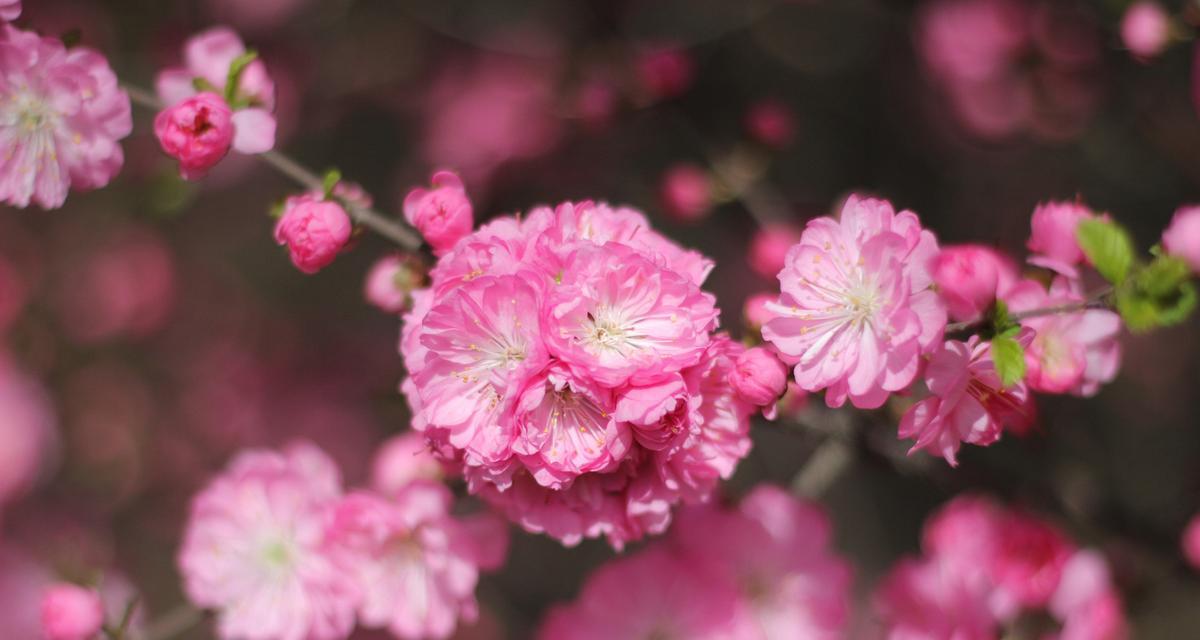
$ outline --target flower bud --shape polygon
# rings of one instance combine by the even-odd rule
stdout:
[[[1164,248],[1168,254],[1184,260],[1194,272],[1200,274],[1200,206],[1188,206],[1177,210],[1170,224],[1163,234],[1162,243]]]
[[[972,321],[978,319],[994,303],[1005,265],[1001,257],[992,249],[977,245],[948,246],[934,257],[931,266],[932,276],[938,287],[939,294],[947,306],[950,316],[956,321]]]
[[[730,382],[740,398],[757,406],[766,406],[776,401],[787,389],[788,371],[784,364],[768,349],[761,347],[757,347],[744,351],[738,358],[734,368],[729,375]]]
[[[783,268],[787,254],[791,247],[800,242],[802,231],[794,226],[787,224],[773,224],[759,230],[752,239],[748,258],[751,268],[760,275],[766,278],[775,278]]]
[[[288,198],[282,215],[275,228],[274,235],[278,244],[287,246],[293,264],[304,273],[313,274],[331,263],[349,239],[352,229],[351,219],[338,203],[321,199],[318,195],[306,194]]]
[[[179,161],[181,175],[188,180],[200,179],[227,154],[233,143],[235,131],[232,110],[220,96],[210,92],[205,92],[185,99],[178,103],[159,112],[154,121],[154,131],[164,152]]]
[[[44,635],[47,640],[87,640],[99,633],[104,622],[104,614],[103,605],[98,593],[93,590],[66,583],[61,583],[50,587],[43,597],[41,604],[41,622]]]
[[[792,112],[784,103],[774,100],[764,100],[751,106],[745,117],[745,128],[750,137],[756,141],[769,147],[780,149],[787,147],[792,141],[795,135],[795,120]]]
[[[659,45],[646,48],[638,54],[635,63],[635,73],[642,90],[654,99],[665,99],[675,97],[685,92],[691,85],[694,74],[694,65],[692,59],[686,51],[673,45]]]
[[[1034,211],[1031,222],[1031,235],[1027,243],[1027,248],[1039,256],[1030,259],[1031,263],[1054,270],[1062,274],[1073,277],[1077,275],[1074,266],[1084,260],[1084,254],[1079,245],[1076,234],[1079,223],[1083,220],[1093,218],[1094,214],[1084,205],[1072,202],[1053,202],[1040,205]]]
[[[461,238],[470,233],[473,226],[473,207],[466,194],[460,178],[454,173],[447,171],[438,171],[432,178],[433,189],[415,188],[409,192],[404,201],[403,208],[406,220],[419,231],[438,256],[449,251]]]
[[[711,211],[712,191],[708,174],[700,168],[690,164],[678,164],[668,169],[661,180],[660,197],[667,212],[677,219],[688,221],[700,220]]]
[[[391,313],[400,313],[407,309],[411,301],[411,293],[422,286],[424,282],[424,269],[419,260],[413,256],[396,254],[383,257],[376,262],[369,271],[364,284],[364,296],[368,302],[382,310]]]
[[[1170,20],[1168,14],[1158,2],[1148,0],[1136,2],[1128,7],[1122,19],[1120,29],[1122,41],[1135,57],[1146,59],[1154,57],[1161,53],[1168,43],[1170,35]]]

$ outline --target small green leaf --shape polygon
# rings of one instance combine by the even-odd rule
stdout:
[[[1196,308],[1198,300],[1197,291],[1192,283],[1186,281],[1178,284],[1174,290],[1165,295],[1152,295],[1137,288],[1124,288],[1118,292],[1116,299],[1116,308],[1122,319],[1131,331],[1142,332],[1161,327],[1177,325],[1185,321]]]
[[[225,89],[225,98],[228,103],[232,105],[239,103],[238,94],[241,76],[248,65],[258,58],[258,53],[253,50],[249,50],[239,56],[232,61],[229,69]]]
[[[1120,284],[1125,281],[1134,263],[1135,254],[1134,245],[1128,233],[1117,224],[1106,220],[1093,219],[1080,221],[1076,234],[1080,246],[1097,270],[1105,279],[1114,284]]]
[[[991,351],[996,370],[999,375],[1004,386],[1008,387],[1022,380],[1026,373],[1026,364],[1024,350],[1021,344],[1011,337],[996,337],[991,342]]]
[[[195,77],[192,81],[193,87],[199,92],[204,92],[219,93],[216,87],[211,84],[208,80],[202,77]]]
[[[342,178],[342,174],[337,168],[327,170],[323,177],[323,191],[325,199],[328,199],[332,197],[333,191]]]
[[[1190,279],[1191,275],[1190,269],[1186,262],[1177,258],[1163,255],[1157,258],[1136,273],[1134,279],[1138,290],[1152,297],[1162,297],[1175,295],[1182,284]]]

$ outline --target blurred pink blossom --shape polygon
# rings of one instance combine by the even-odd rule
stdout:
[[[661,178],[660,197],[667,213],[682,221],[694,221],[704,218],[712,209],[712,185],[708,174],[700,167],[690,164],[676,164],[669,168]]]
[[[349,239],[353,228],[350,218],[338,202],[324,199],[315,193],[287,197],[281,216],[275,226],[274,235],[278,244],[287,246],[292,263],[303,273],[314,274],[332,263]]]
[[[194,180],[201,178],[227,154],[234,140],[233,112],[221,97],[208,91],[188,98],[159,112],[154,121],[155,134],[164,152],[180,161],[180,171],[183,179]]]
[[[0,0],[0,20],[11,21],[15,20],[20,16],[21,10],[21,0]]]
[[[411,190],[404,199],[403,208],[405,219],[418,230],[437,255],[444,255],[463,237],[470,233],[474,224],[472,204],[467,196],[462,182],[458,175],[449,171],[438,171],[431,177],[432,189],[418,187]]]
[[[794,140],[796,127],[794,112],[790,107],[781,101],[772,99],[765,99],[751,105],[745,116],[744,127],[751,138],[761,144],[778,149],[786,148]]]
[[[7,356],[0,354],[0,509],[28,492],[46,470],[57,444],[57,424],[49,398],[39,384],[17,369]]]
[[[60,583],[51,587],[44,595],[40,608],[43,634],[46,640],[88,640],[98,634],[104,622],[104,608],[99,594],[94,590],[67,583]]]
[[[641,90],[654,99],[669,99],[682,94],[691,86],[694,74],[694,63],[688,52],[677,45],[665,43],[644,46],[636,55],[634,62],[634,69]]]
[[[393,437],[383,443],[374,455],[371,467],[371,486],[374,490],[386,495],[396,494],[407,485],[419,480],[439,481],[447,474],[442,462],[435,458],[425,437],[413,430]]]
[[[369,271],[364,282],[364,298],[374,306],[386,312],[395,314],[402,313],[410,306],[412,299],[412,292],[423,286],[425,278],[424,267],[415,256],[404,254],[391,254],[377,260]]]
[[[1182,207],[1176,211],[1169,226],[1164,232],[1162,238],[1162,244],[1167,253],[1183,259],[1195,273],[1200,274],[1200,206]]]
[[[905,559],[896,564],[878,588],[875,595],[875,608],[883,620],[886,628],[886,637],[893,640],[922,639],[993,640],[996,636],[996,624],[987,607],[985,591],[954,570],[938,557],[920,560]]]
[[[132,131],[131,105],[106,59],[96,51],[82,46],[66,49],[61,40],[23,31],[8,24],[0,24],[0,74],[5,79],[0,88],[0,144],[5,150],[0,169],[0,201],[22,209],[32,202],[47,210],[63,206],[70,188],[85,190],[106,186],[120,170],[125,158],[119,142]]]
[[[777,298],[773,294],[765,293],[753,294],[745,300],[743,311],[743,320],[747,331],[753,336],[757,338],[762,327],[776,315],[767,306]]]
[[[1122,18],[1120,28],[1122,41],[1134,56],[1144,59],[1152,58],[1161,53],[1169,42],[1171,26],[1169,13],[1155,0],[1140,0],[1128,6]]]
[[[748,257],[749,264],[754,272],[765,278],[775,279],[784,268],[786,257],[790,249],[801,242],[803,231],[793,225],[784,223],[773,223],[756,231],[751,241]]]
[[[1189,564],[1195,569],[1200,571],[1200,515],[1192,517],[1189,521],[1184,530],[1181,540],[1181,545],[1184,557]]]

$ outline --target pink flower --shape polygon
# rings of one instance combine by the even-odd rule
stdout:
[[[415,481],[423,480],[438,481],[446,474],[443,464],[435,458],[425,437],[419,433],[410,431],[385,441],[374,455],[371,467],[371,486],[374,490],[386,495],[393,495]]]
[[[925,380],[932,396],[914,404],[903,416],[899,429],[899,437],[917,439],[909,454],[922,449],[944,457],[951,466],[957,466],[956,455],[962,442],[986,447],[998,440],[1005,425],[1021,425],[1033,419],[1029,393],[1023,382],[1007,389],[1002,386],[991,357],[991,346],[972,335],[968,342],[947,341],[943,349],[932,356],[925,371]]]
[[[106,186],[121,168],[125,157],[118,142],[132,131],[131,109],[128,95],[119,88],[117,78],[103,56],[88,47],[65,48],[61,40],[25,32],[5,23],[0,26],[0,143],[0,201],[23,209],[32,201],[44,209],[58,208],[63,204],[71,187],[85,191]]]
[[[708,174],[702,169],[692,164],[677,164],[668,169],[661,179],[660,196],[664,207],[669,214],[683,221],[694,221],[704,218],[712,209],[712,188]]]
[[[795,117],[791,108],[779,100],[767,99],[755,103],[749,108],[745,116],[744,125],[747,132],[751,138],[760,143],[778,149],[786,148],[795,138]]]
[[[816,640],[842,638],[849,620],[851,571],[849,565],[830,551],[831,527],[827,517],[816,506],[798,501],[781,489],[761,484],[744,498],[736,511],[706,505],[682,510],[672,533],[682,556],[706,575],[706,580],[733,588],[739,595],[738,620],[741,638],[810,638]]]
[[[1069,393],[1080,396],[1093,396],[1102,386],[1115,378],[1120,366],[1122,351],[1119,339],[1122,323],[1118,313],[1103,309],[1094,309],[1070,314],[1056,314],[1026,319],[1021,324],[1034,330],[1035,334],[1026,350],[1027,372],[1025,380],[1033,391],[1047,393]],[[1037,282],[1029,280],[1021,282],[1004,296],[1010,310],[1018,312],[1084,301],[1079,282],[1061,277],[1056,278],[1048,292]]]
[[[226,155],[234,140],[233,113],[221,97],[208,91],[188,98],[158,113],[154,122],[155,133],[165,153],[180,161],[181,174],[185,179],[193,180],[201,178]]]
[[[1152,0],[1141,0],[1129,6],[1122,17],[1120,28],[1122,41],[1134,56],[1144,59],[1152,58],[1161,53],[1169,42],[1171,25],[1169,16],[1166,11],[1159,3]]]
[[[988,609],[985,589],[972,583],[937,557],[924,560],[904,559],[894,567],[876,591],[875,608],[885,624],[887,638],[893,640],[942,639],[965,640],[991,640],[997,637],[996,622]]]
[[[787,255],[790,249],[801,242],[802,236],[802,231],[791,224],[775,223],[762,228],[756,231],[751,241],[748,259],[751,270],[765,278],[776,278],[785,265]]]
[[[913,212],[894,213],[889,202],[850,196],[843,208],[840,221],[826,217],[810,220],[799,243],[789,251],[786,265],[779,275],[783,295],[772,310],[780,315],[763,327],[763,335],[794,368],[796,382],[806,391],[826,390],[826,400],[830,407],[841,406],[848,397],[857,408],[880,407],[891,392],[903,390],[916,378],[921,355],[930,352],[939,341],[946,322],[945,312],[932,288],[927,266],[938,248],[931,232],[922,229]]]
[[[665,99],[675,97],[685,92],[691,85],[694,74],[694,62],[686,51],[674,45],[662,44],[644,48],[637,56],[634,62],[636,76],[643,91],[654,99]]]
[[[256,450],[241,452],[220,475],[193,499],[179,558],[185,590],[194,605],[217,610],[217,631],[222,638],[275,638],[295,640],[346,638],[352,627],[360,593],[350,574],[327,553],[326,526],[341,495],[340,476],[332,461],[312,445],[295,445],[283,452]]]
[[[404,254],[392,254],[377,260],[369,271],[364,283],[364,297],[369,303],[386,312],[396,314],[403,312],[409,307],[412,297],[412,292],[418,289],[424,284],[425,274],[423,266],[415,256]]]
[[[0,509],[26,494],[37,482],[51,462],[57,439],[55,417],[48,397],[39,384],[15,368],[5,355],[0,354]]]
[[[432,176],[433,189],[413,188],[404,199],[403,208],[406,220],[416,228],[439,256],[449,251],[463,237],[470,233],[473,225],[473,209],[460,179],[456,174],[448,171],[439,171]]]
[[[447,488],[435,483],[417,481],[401,490],[394,498],[385,498],[368,493],[354,493],[343,499],[336,510],[329,529],[330,552],[340,560],[361,587],[363,594],[358,610],[360,623],[367,628],[385,628],[399,638],[448,638],[461,618],[471,622],[478,614],[474,591],[477,581],[481,551],[468,530],[449,515],[453,497]]]
[[[777,315],[769,309],[770,304],[774,302],[777,296],[767,293],[753,294],[745,300],[743,311],[743,319],[746,330],[753,334],[758,334],[763,326]]]
[[[1082,204],[1071,202],[1052,202],[1038,205],[1032,216],[1032,232],[1026,247],[1036,255],[1030,258],[1029,263],[1051,269],[1069,277],[1077,277],[1078,273],[1075,266],[1084,260],[1085,256],[1078,243],[1076,232],[1078,225],[1082,220],[1095,218],[1093,212]]]
[[[1017,278],[1017,268],[1011,261],[993,249],[978,245],[960,245],[945,248],[935,257],[931,266],[932,276],[941,298],[946,304],[950,317],[959,321],[973,321],[979,319],[995,302],[998,292],[1006,290]]]
[[[60,583],[51,587],[44,595],[41,605],[41,615],[42,629],[46,640],[87,640],[97,635],[104,623],[104,608],[99,594],[93,590],[66,583]]]
[[[227,27],[216,27],[190,37],[184,44],[185,66],[167,69],[159,73],[156,79],[156,90],[161,101],[169,105],[177,105],[163,113],[176,112],[185,100],[200,93],[211,92],[219,96],[232,96],[232,100],[226,106],[232,113],[227,116],[233,132],[231,143],[233,149],[245,154],[259,154],[270,150],[275,144],[276,122],[273,114],[275,107],[275,86],[262,61],[257,58],[246,65],[239,77],[238,85],[232,89],[226,88],[232,63],[248,51],[236,33]],[[208,84],[204,91],[196,90],[197,79]],[[173,119],[188,114],[186,109],[182,113],[166,116]],[[220,140],[228,136],[222,124]],[[194,179],[185,174],[190,169],[181,165],[185,178]],[[177,157],[164,143],[164,149],[170,154]],[[203,168],[211,168],[219,157]],[[158,134],[158,121],[156,117],[156,134]]]
[[[1164,231],[1162,239],[1163,247],[1168,254],[1181,258],[1189,265],[1194,272],[1200,274],[1200,207],[1183,207],[1176,211],[1168,228]]]
[[[1183,533],[1181,544],[1184,556],[1188,563],[1195,569],[1200,570],[1200,516],[1194,516],[1188,523]]]
[[[278,244],[287,246],[293,264],[301,271],[312,275],[331,263],[349,240],[352,230],[352,223],[342,206],[335,201],[322,199],[318,194],[304,194],[286,199],[283,213],[275,226],[274,235]]]
[[[20,16],[21,10],[21,0],[0,0],[0,20],[9,21],[14,21]]]
[[[1004,602],[1012,602],[1013,609],[1046,607],[1059,585],[1066,562],[1075,551],[1073,544],[1055,528],[1031,516],[1016,511],[1008,511],[1003,514],[997,524],[997,533],[994,537],[994,547],[988,557],[987,571],[997,591],[993,598],[993,609],[1003,614],[1008,608]]]
[[[740,398],[753,405],[764,406],[772,404],[782,396],[786,389],[788,381],[788,372],[786,366],[772,353],[761,346],[744,351],[737,359],[736,365],[730,376],[730,381]]]
[[[733,640],[740,637],[736,619],[737,594],[707,580],[695,571],[693,563],[684,561],[665,549],[649,549],[635,555],[614,560],[601,567],[588,579],[575,603],[552,610],[537,635],[542,640],[605,640],[617,638],[691,638],[707,640]]]

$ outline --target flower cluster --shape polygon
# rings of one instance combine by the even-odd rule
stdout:
[[[414,427],[461,461],[470,490],[492,502],[529,531],[546,533],[568,544],[604,534],[614,546],[667,528],[673,503],[705,501],[719,479],[728,477],[749,448],[748,419],[756,407],[739,396],[728,379],[743,348],[722,334],[714,334],[718,314],[713,297],[700,288],[713,264],[698,253],[682,249],[654,231],[640,212],[589,202],[533,209],[525,218],[500,217],[448,247],[432,272],[430,287],[414,292],[414,308],[406,315],[400,346],[409,374],[402,387],[414,411]]]
[[[179,560],[187,594],[196,605],[217,610],[217,631],[222,638],[332,639],[349,637],[356,620],[366,628],[385,628],[400,638],[448,638],[460,619],[473,619],[477,611],[473,593],[480,568],[493,568],[501,563],[506,545],[504,527],[496,520],[469,521],[450,516],[452,496],[446,487],[411,474],[411,482],[382,491],[363,489],[344,495],[338,470],[328,456],[310,444],[295,444],[283,451],[251,450],[243,452],[193,500]]]
[[[890,638],[957,638],[979,640],[1001,636],[1000,629],[1037,629],[1036,637],[1087,640],[1118,640],[1126,636],[1125,618],[1118,592],[1110,579],[1107,563],[1098,552],[1079,548],[1057,528],[1029,514],[1006,508],[978,496],[961,496],[946,505],[926,523],[922,545],[923,557],[906,559],[897,564],[876,592],[876,608]]]
[[[588,580],[576,602],[551,610],[538,636],[544,640],[585,640],[607,638],[677,638],[750,640],[776,638],[836,639],[844,636],[849,616],[850,566],[829,551],[831,527],[825,515],[811,505],[797,501],[779,488],[762,484],[745,497],[736,510],[707,505],[682,509],[670,538],[632,556],[615,560],[597,571]]]
[[[123,166],[124,154],[118,142],[132,131],[131,105],[127,94],[119,88],[117,78],[104,56],[87,47],[66,48],[61,40],[23,31],[8,24],[0,24],[0,150],[0,201],[22,209],[32,202],[47,210],[63,206],[70,188],[86,190],[106,186]],[[0,7],[0,15],[14,17],[21,7]]]

